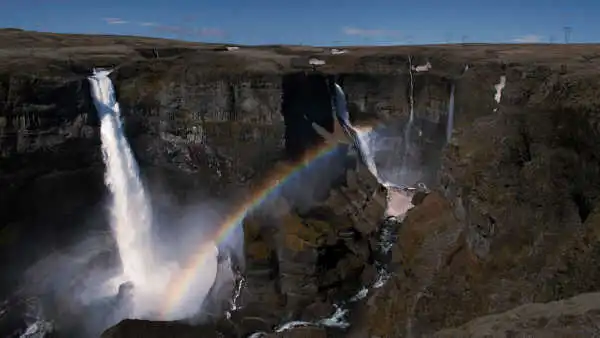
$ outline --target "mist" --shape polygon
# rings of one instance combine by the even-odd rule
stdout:
[[[163,195],[159,212],[180,215],[165,222],[155,221],[153,225],[153,249],[158,266],[154,267],[160,282],[164,281],[166,276],[172,276],[176,280],[186,273],[190,276],[187,284],[178,289],[172,284],[154,284],[156,294],[139,293],[135,285],[129,284],[123,273],[123,268],[113,233],[109,230],[90,232],[65,249],[51,253],[27,269],[23,275],[21,288],[16,291],[15,297],[27,300],[25,316],[29,327],[35,323],[52,322],[55,329],[68,337],[99,336],[102,331],[126,318],[165,320],[189,319],[198,322],[208,319],[205,313],[222,314],[225,309],[222,300],[229,299],[234,285],[232,264],[241,264],[243,234],[240,227],[218,244],[212,240],[226,213],[225,201],[210,200],[184,206],[179,205],[174,201],[166,201]],[[169,293],[179,292],[179,296],[170,304],[165,303]],[[189,266],[192,258],[205,250],[204,258]],[[137,305],[133,303],[137,296]],[[134,305],[139,306],[135,312]]]
[[[183,320],[197,324],[222,316],[229,310],[237,276],[234,271],[244,267],[243,242],[243,229],[241,224],[236,225],[219,243],[215,242],[216,235],[227,216],[234,212],[245,198],[241,197],[225,199],[208,198],[205,194],[202,199],[183,204],[169,191],[159,185],[147,184],[148,197],[153,211],[151,233],[153,257],[156,266],[152,269],[158,278],[150,280],[148,284],[153,287],[140,294],[135,284],[129,282],[123,273],[123,268],[114,234],[107,225],[106,230],[88,233],[63,250],[53,252],[27,269],[23,277],[24,285],[18,293],[23,297],[36,300],[36,313],[31,313],[32,320],[28,325],[45,321],[52,322],[55,330],[69,337],[90,336],[99,336],[104,330],[126,318],[165,320]],[[264,212],[277,218],[286,214],[292,208],[308,208],[320,199],[319,190],[327,190],[338,176],[333,171],[324,176],[325,169],[339,163],[341,149],[336,149],[297,173],[281,184],[280,188],[270,195],[256,212]],[[186,273],[192,276],[184,289],[176,289],[174,280],[167,280],[167,276],[176,280]],[[171,305],[166,302],[173,290],[179,290],[180,295]],[[193,266],[189,264],[201,251],[205,252],[203,261]],[[111,202],[107,195],[103,210],[109,213]]]
[[[153,264],[148,270],[152,272],[143,289],[126,278],[114,231],[108,223],[103,231],[90,232],[79,238],[69,247],[51,253],[27,269],[23,277],[24,285],[19,292],[20,297],[35,300],[35,311],[30,312],[31,321],[26,324],[52,322],[55,330],[68,337],[98,336],[106,329],[126,318],[165,320],[182,320],[197,324],[222,316],[233,307],[231,302],[237,276],[235,272],[243,268],[244,263],[242,223],[236,225],[216,243],[215,238],[226,218],[237,210],[248,199],[249,191],[239,192],[238,196],[220,199],[211,198],[208,193],[197,192],[197,198],[183,203],[169,187],[147,177],[141,167],[141,175],[151,212],[150,238]],[[264,212],[276,218],[287,214],[291,208],[307,209],[323,198],[342,173],[347,147],[340,146],[280,182],[279,187],[272,192],[254,212]],[[107,194],[102,212],[110,215],[113,199]],[[191,263],[204,250],[203,260]],[[187,283],[178,282],[184,275],[188,275]],[[178,298],[172,296],[174,290],[179,292]]]

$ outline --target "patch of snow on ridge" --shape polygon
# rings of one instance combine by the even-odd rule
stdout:
[[[431,63],[429,62],[428,62],[424,65],[420,65],[412,68],[417,72],[425,72],[429,71],[432,67]]]

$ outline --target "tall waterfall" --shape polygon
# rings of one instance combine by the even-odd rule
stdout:
[[[116,100],[113,85],[109,77],[110,71],[104,70],[94,70],[93,76],[89,77],[92,97],[101,123],[100,129],[102,146],[103,160],[106,166],[105,183],[111,193],[111,225],[117,244],[122,263],[124,278],[128,281],[132,282],[135,288],[142,287],[150,282],[151,270],[155,265],[152,249],[151,236],[151,209],[143,186],[139,176],[137,164],[133,156],[132,151],[123,132],[119,105]]]
[[[446,128],[446,142],[449,142],[452,136],[454,119],[454,100],[455,102],[454,95],[455,88],[454,84],[452,84],[449,102],[448,114],[448,118]]]
[[[409,62],[409,73],[410,77],[409,96],[409,119],[405,126],[404,131],[403,148],[403,152],[401,160],[401,167],[399,168],[400,174],[400,179],[404,181],[407,179],[408,173],[407,175],[408,169],[407,162],[409,158],[409,154],[411,150],[411,141],[412,131],[414,123],[414,79],[412,62],[412,58],[409,56],[408,60]],[[401,182],[401,184],[408,184],[415,183],[417,182]]]
[[[355,145],[358,149],[359,156],[372,174],[379,180],[379,175],[375,163],[373,154],[370,149],[369,144],[370,141],[368,132],[361,130],[359,130],[352,126],[349,120],[349,115],[347,109],[347,104],[344,91],[336,82],[334,85],[335,91],[335,108],[337,117],[339,118],[343,128],[347,133],[352,135],[352,137],[356,143]]]
[[[110,71],[96,69],[90,79],[92,96],[101,122],[101,136],[103,157],[106,167],[105,182],[112,195],[112,217],[111,224],[123,266],[123,276],[116,281],[130,283],[121,285],[121,290],[133,285],[132,296],[133,307],[126,316],[136,318],[155,318],[159,316],[163,319],[173,320],[187,318],[197,314],[203,301],[215,279],[217,268],[217,247],[211,242],[203,246],[207,251],[199,251],[195,248],[196,256],[182,257],[177,261],[165,259],[157,255],[161,243],[152,241],[153,234],[150,204],[139,176],[138,168],[130,147],[123,132],[119,106],[116,100],[113,85],[109,77]],[[185,266],[180,265],[181,261],[185,261]]]

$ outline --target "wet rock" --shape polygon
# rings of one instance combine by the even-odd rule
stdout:
[[[104,332],[101,337],[104,338],[146,337],[151,338],[181,337],[181,338],[201,336],[211,338],[220,338],[225,336],[217,331],[206,327],[194,326],[180,323],[170,322],[157,322],[141,320],[132,320],[128,319],[122,321],[118,324]]]
[[[311,322],[315,322],[328,317],[336,310],[330,302],[316,300],[311,304],[306,307],[302,312],[302,316],[298,319],[305,321]]]
[[[282,294],[286,294],[287,305],[288,309],[298,309],[312,302],[318,291],[316,279],[316,273],[318,254],[318,248],[325,239],[329,226],[323,222],[305,222],[300,218],[296,216],[287,216],[282,221],[282,226],[279,230],[278,247],[279,280]]]
[[[249,217],[244,221],[245,233],[247,288],[244,292],[246,303],[260,307],[265,306],[266,299],[249,297],[264,292],[274,299],[280,299],[285,305],[285,315],[279,314],[283,320],[291,320],[301,318],[315,317],[315,313],[307,310],[315,307],[330,310],[334,301],[353,294],[362,286],[361,280],[370,282],[374,275],[374,271],[369,263],[372,241],[367,240],[368,236],[375,235],[374,231],[383,217],[383,207],[374,185],[367,185],[370,178],[365,171],[363,178],[358,179],[354,168],[349,168],[347,176],[354,178],[354,182],[339,186],[331,190],[329,198],[309,209],[300,212],[292,210],[287,203],[274,203],[269,207],[275,207],[275,215],[265,213],[259,217]],[[339,231],[346,231],[351,234],[342,240],[338,235]],[[365,209],[378,210],[378,214],[373,213],[369,219]],[[267,312],[276,312],[277,305],[272,302]],[[367,233],[360,235],[360,229],[369,229]],[[288,211],[278,215],[285,206]],[[265,289],[266,284],[274,286]]]
[[[438,194],[434,192],[428,195],[420,205],[409,211],[407,216],[398,230],[397,241],[392,249],[391,266],[395,276],[380,289],[375,292],[357,311],[364,314],[361,318],[354,318],[358,322],[354,330],[362,330],[370,335],[383,336],[401,336],[405,334],[412,324],[416,304],[426,291],[437,272],[445,263],[443,258],[455,249],[457,238],[461,228],[452,215],[449,204]]]
[[[249,217],[244,220],[244,234],[245,268],[243,273],[246,277],[246,287],[242,290],[241,303],[243,310],[239,315],[243,326],[267,331],[279,321],[280,312],[285,303],[285,298],[281,291],[281,286],[278,278],[279,266],[274,238],[273,229],[264,223],[265,219]]]
[[[328,337],[325,329],[313,327],[300,327],[292,329],[280,333],[276,333],[268,334],[263,337],[267,338],[313,338],[311,337],[320,338],[324,338]]]
[[[364,165],[360,164],[357,169],[349,169],[346,173],[346,184],[331,192],[329,198],[323,203],[331,206],[336,214],[347,217],[349,222],[352,227],[364,235],[368,235],[375,231],[378,223],[382,219],[385,208],[385,195],[379,184],[373,176]]]
[[[411,202],[412,202],[413,205],[420,205],[425,199],[429,192],[419,191],[417,191],[414,195],[414,196]]]

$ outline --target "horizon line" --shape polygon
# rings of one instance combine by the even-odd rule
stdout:
[[[173,38],[164,37],[153,35],[122,34],[116,33],[71,33],[31,30],[14,27],[0,27],[0,32],[5,31],[21,32],[57,35],[112,37],[121,38],[139,38],[159,40],[163,40],[193,44],[197,44],[221,46],[244,47],[297,47],[330,48],[370,48],[409,47],[428,47],[451,46],[499,45],[562,45],[593,45],[600,44],[600,42],[548,42],[544,41],[534,42],[517,42],[513,41],[499,42],[474,41],[466,42],[450,42],[389,44],[382,43],[366,44],[356,45],[358,44],[340,44],[324,45],[314,44],[316,45],[297,43],[293,44],[277,43],[249,44],[224,42],[204,42],[204,41]]]

